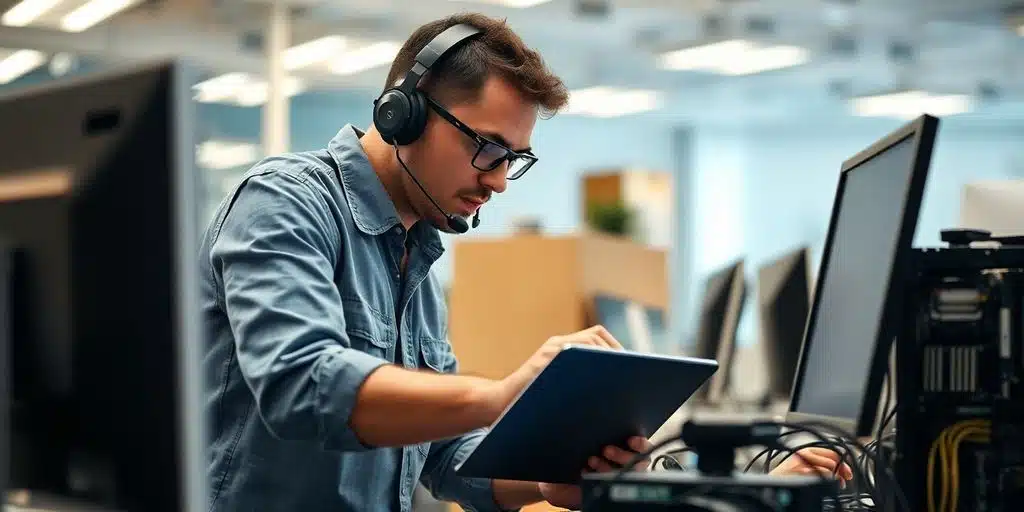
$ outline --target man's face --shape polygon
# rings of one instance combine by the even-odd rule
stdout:
[[[428,106],[428,120],[423,136],[403,151],[412,171],[445,212],[468,219],[495,193],[502,193],[507,187],[507,162],[490,171],[482,171],[472,165],[479,143]],[[477,101],[470,103],[449,105],[441,104],[449,113],[479,135],[516,151],[528,149],[538,112],[536,106],[526,101],[514,87],[501,78],[491,77],[485,83]],[[451,231],[444,216],[434,207],[407,175],[402,176],[413,211],[443,231]]]

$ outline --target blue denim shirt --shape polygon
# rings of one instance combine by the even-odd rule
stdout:
[[[260,161],[244,177],[239,187],[220,204],[201,244],[202,306],[207,337],[204,355],[206,406],[211,441],[208,471],[212,512],[322,512],[410,510],[417,481],[422,482],[434,496],[479,511],[498,510],[490,480],[461,478],[453,470],[482,438],[483,429],[456,438],[398,448],[372,448],[362,443],[348,425],[358,389],[366,377],[379,366],[391,363],[441,372],[456,372],[457,363],[447,339],[447,316],[442,287],[429,269],[443,251],[436,229],[420,221],[406,234],[396,211],[360,145],[361,132],[346,125],[324,150],[278,156]],[[404,280],[398,270],[408,235],[410,249]]]

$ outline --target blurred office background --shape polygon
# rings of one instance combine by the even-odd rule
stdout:
[[[750,2],[705,0],[295,0],[278,14],[286,50],[282,55],[288,125],[280,148],[303,151],[324,145],[344,123],[368,126],[371,101],[381,88],[390,60],[407,34],[422,22],[462,10],[475,10],[502,17],[542,54],[575,94],[571,109],[537,125],[533,140],[541,163],[485,209],[482,226],[465,237],[506,236],[519,217],[536,219],[546,234],[576,233],[583,225],[581,175],[618,169],[663,173],[671,177],[670,227],[664,241],[671,269],[669,327],[673,339],[684,340],[694,335],[699,281],[713,270],[743,255],[750,279],[759,263],[806,243],[817,259],[826,228],[840,162],[908,117],[926,110],[945,117],[918,233],[919,243],[937,243],[938,229],[955,224],[960,186],[969,181],[1024,176],[1024,2],[1009,0],[778,0]],[[271,2],[235,0],[0,0],[0,80],[2,91],[116,67],[147,58],[181,55],[204,69],[203,83],[197,84],[199,160],[208,183],[210,210],[249,164],[264,154],[272,16]],[[744,315],[739,335],[741,344],[755,342],[753,315]],[[436,269],[446,283],[452,278],[452,250]],[[889,107],[879,95],[915,91]],[[701,55],[676,51],[718,42]]]
[[[616,218],[632,217],[633,231],[621,235],[639,251],[636,262],[660,261],[664,290],[637,289],[630,273],[651,268],[620,267],[620,279],[595,285],[564,283],[586,297],[585,318],[617,325],[624,333],[646,328],[644,350],[688,353],[696,338],[707,278],[739,259],[749,287],[736,336],[745,376],[763,384],[756,287],[759,267],[789,252],[808,248],[812,272],[817,269],[841,162],[907,120],[925,111],[944,118],[917,233],[917,244],[938,244],[938,229],[957,225],[962,187],[971,181],[1024,179],[1024,2],[1015,0],[371,0],[0,0],[0,93],[104,70],[156,57],[183,56],[204,71],[194,88],[199,113],[197,154],[210,212],[250,164],[268,152],[320,148],[347,122],[365,128],[391,60],[408,33],[423,22],[465,9],[503,17],[564,79],[574,95],[569,110],[538,124],[532,141],[540,163],[482,211],[482,226],[459,238],[445,237],[448,251],[436,270],[458,301],[459,287],[487,288],[493,281],[457,281],[457,275],[474,276],[472,244],[583,239],[594,231],[615,231]],[[569,261],[585,267],[595,251],[621,259],[606,264],[629,265],[630,255],[598,243],[580,242]],[[451,309],[453,334],[470,319],[456,303]],[[507,317],[524,310],[511,299],[491,306]],[[544,295],[546,289],[503,290],[492,296]],[[510,260],[504,266],[510,275],[528,271]],[[563,277],[569,269],[554,266],[540,271]],[[454,339],[459,354],[474,341]],[[518,233],[521,223],[540,234]],[[516,281],[494,277],[503,287]]]

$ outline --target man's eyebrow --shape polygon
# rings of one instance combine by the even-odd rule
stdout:
[[[509,148],[518,153],[532,152],[532,146],[527,146],[526,148],[520,149],[511,148],[507,140],[500,134],[493,132],[480,132],[481,135],[497,143]]]

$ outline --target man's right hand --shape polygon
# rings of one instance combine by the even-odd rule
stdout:
[[[496,399],[495,406],[498,414],[542,371],[567,344],[589,345],[620,350],[624,347],[602,326],[598,325],[571,334],[551,337],[519,368],[499,383],[501,389]]]

